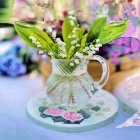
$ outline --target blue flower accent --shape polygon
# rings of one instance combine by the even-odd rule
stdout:
[[[15,77],[26,73],[26,66],[23,64],[22,59],[19,58],[13,55],[8,55],[10,56],[5,56],[1,58],[0,65],[0,72],[1,74],[10,76]]]

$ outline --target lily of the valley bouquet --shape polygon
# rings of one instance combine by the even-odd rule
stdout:
[[[46,51],[50,55],[52,59],[53,69],[51,76],[48,78],[45,90],[46,96],[45,100],[39,101],[40,105],[34,105],[40,113],[41,120],[42,118],[46,118],[47,120],[52,119],[54,123],[59,122],[66,124],[79,124],[90,117],[94,114],[100,112],[100,114],[104,114],[103,109],[106,103],[104,101],[101,107],[98,105],[97,101],[92,101],[94,95],[96,91],[103,87],[106,82],[108,78],[109,73],[109,69],[106,61],[102,57],[98,56],[93,56],[99,49],[104,44],[108,43],[122,35],[126,31],[127,27],[127,20],[120,22],[107,24],[107,17],[102,17],[95,19],[93,24],[87,34],[84,28],[80,28],[78,23],[74,12],[69,12],[68,16],[66,17],[62,26],[62,33],[63,39],[57,38],[57,32],[50,27],[46,27],[46,32],[41,30],[37,27],[29,24],[18,22],[14,23],[15,28],[18,33],[28,45],[40,49],[39,53],[46,56]],[[102,77],[100,81],[94,81],[88,73],[87,70],[88,59],[96,60],[100,62],[102,66],[103,70]],[[106,108],[111,111],[113,104]]]
[[[15,22],[14,25],[16,30],[19,35],[28,45],[40,49],[39,53],[45,56],[46,52],[54,59],[69,59],[73,60],[70,64],[71,67],[80,63],[80,60],[83,59],[89,58],[98,51],[100,47],[104,44],[108,43],[115,39],[119,37],[126,31],[128,23],[127,20],[122,21],[118,22],[113,22],[109,24],[107,24],[107,17],[102,17],[95,19],[93,24],[90,29],[88,33],[86,32],[84,28],[80,28],[76,18],[76,15],[72,10],[65,19],[63,24],[62,27],[62,32],[63,40],[59,38],[57,38],[57,33],[51,26],[47,27],[45,32],[40,29],[39,27],[29,24],[21,22]]]

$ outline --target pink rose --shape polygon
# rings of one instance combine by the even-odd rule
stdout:
[[[68,120],[72,122],[79,121],[83,119],[83,115],[79,113],[73,112],[65,112],[65,113],[61,115],[65,120]]]
[[[43,113],[46,115],[57,117],[62,115],[65,111],[65,110],[57,108],[58,109],[46,109]]]

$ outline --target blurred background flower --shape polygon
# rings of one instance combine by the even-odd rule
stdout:
[[[135,38],[140,38],[140,20],[139,15],[140,7],[139,9],[140,2],[136,0],[137,1],[131,0],[73,0],[69,1],[65,0],[14,0],[13,18],[10,20],[18,20],[26,22],[29,22],[33,24],[41,25],[42,30],[46,31],[46,27],[49,25],[56,31],[58,36],[62,38],[61,30],[64,18],[68,13],[69,11],[73,10],[77,13],[78,17],[78,21],[81,27],[86,28],[88,31],[90,26],[96,17],[107,15],[109,21],[119,21],[125,18],[129,18],[129,26],[127,32],[123,36],[123,37],[109,44],[104,45],[97,54],[102,56],[107,59],[111,59],[114,64],[120,63],[120,57],[124,56],[128,56],[132,59],[136,59],[139,58],[139,40]],[[34,70],[38,70],[38,66],[41,60],[42,62],[41,56],[39,56],[37,50],[29,48],[23,42],[23,41],[18,38],[15,32],[13,27],[6,28],[0,28],[0,57],[3,57],[4,62],[9,61],[9,54],[7,55],[10,51],[10,57],[13,56],[10,67],[20,62],[22,64],[26,67],[26,71],[23,73],[29,73]],[[5,6],[6,10],[10,12],[12,6],[13,1],[8,1],[12,3]],[[4,0],[0,0],[0,2],[4,2]],[[3,8],[1,4],[0,8]],[[11,12],[9,16],[11,16]],[[16,60],[19,59],[19,61]],[[45,60],[48,61],[48,59]],[[21,74],[16,74],[19,75]]]
[[[13,76],[13,77],[21,75],[26,73],[26,67],[23,63],[23,60],[18,58],[19,57],[13,56],[15,55],[11,56],[9,55],[7,56],[6,56],[2,58],[1,57],[0,66],[0,73],[3,75]]]
[[[13,76],[13,77],[27,74],[32,72],[33,71],[39,71],[38,64],[39,66],[39,61],[40,59],[38,53],[36,49],[34,49],[27,47],[25,43],[18,37],[14,37],[14,35],[13,35],[7,40],[3,35],[3,38],[0,43],[0,74],[2,75],[9,76]]]

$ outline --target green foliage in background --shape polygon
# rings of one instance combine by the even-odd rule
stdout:
[[[0,23],[9,23],[11,18],[12,18],[12,17],[13,12],[14,0],[0,0]]]

